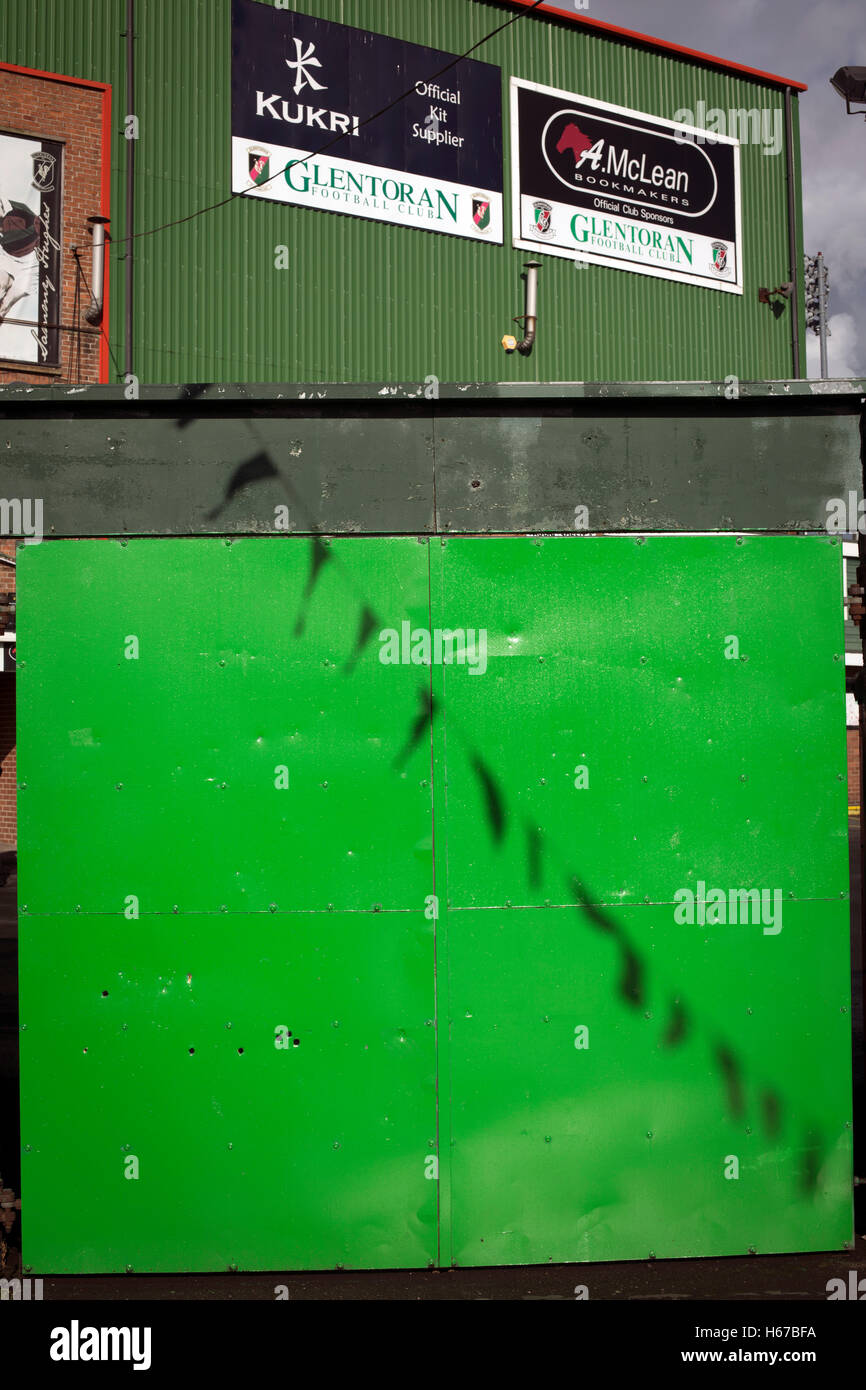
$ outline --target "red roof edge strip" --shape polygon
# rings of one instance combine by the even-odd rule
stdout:
[[[607,22],[586,17],[551,3],[542,3],[534,12],[539,15],[545,14],[625,39],[637,44],[689,58],[728,71],[741,74],[783,87],[789,87],[797,91],[808,91],[807,85],[770,73],[620,27]],[[535,0],[503,0],[504,4],[529,9]]]
[[[29,76],[65,84],[105,91],[110,90],[110,85],[102,82],[84,79],[68,75],[0,62],[0,70],[7,71],[20,75]]]

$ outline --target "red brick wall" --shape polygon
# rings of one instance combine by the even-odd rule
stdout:
[[[17,845],[16,794],[15,707],[16,679],[14,675],[0,673],[0,841]],[[15,569],[0,563],[0,599],[15,591]],[[0,555],[14,559],[16,550],[15,539],[0,538]],[[4,630],[7,625],[0,615],[0,630]]]
[[[16,760],[15,733],[15,676],[0,673],[0,840],[17,846]]]
[[[83,316],[90,303],[83,285],[77,325],[72,319],[77,272],[70,248],[77,245],[85,277],[91,282],[91,238],[87,216],[109,214],[103,203],[102,170],[103,120],[103,90],[27,75],[0,67],[0,131],[33,135],[64,142],[63,169],[62,279],[61,323],[86,330],[81,337],[81,367],[79,373],[77,347],[74,355],[73,381],[99,382],[101,333],[87,325]],[[0,382],[29,381],[45,384],[69,378],[70,346],[76,335],[67,331],[60,334],[61,360],[60,368],[0,363]]]

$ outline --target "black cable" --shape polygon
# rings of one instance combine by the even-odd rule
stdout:
[[[75,282],[72,315],[73,326],[78,323],[80,312],[80,287],[82,274],[77,247],[72,247],[72,254],[76,264],[76,278]],[[67,383],[71,385],[76,337],[80,337],[80,327],[77,331],[73,328],[70,344]],[[79,373],[80,371],[80,353],[79,355]]]
[[[234,200],[248,196],[254,189],[232,193],[227,197],[176,220],[118,239],[112,239],[111,245],[119,247],[131,241],[182,225],[210,212],[226,206]],[[492,31],[425,80],[432,83],[494,37],[536,10],[545,0],[536,0],[530,7],[520,12]],[[292,160],[282,169],[254,187],[257,191],[275,179],[283,176],[291,168],[307,159],[316,158],[337,143],[348,138],[341,132],[331,140],[301,159]],[[415,92],[417,84],[413,86],[382,108],[360,122],[356,129],[360,129],[386,113]]]
[[[99,326],[99,330],[105,342],[116,370],[116,374],[121,381],[124,380],[124,374],[121,369],[113,350],[109,339],[105,331],[103,322],[101,321]],[[78,268],[88,294],[91,300],[94,298],[85,274],[82,268],[78,262]],[[76,255],[76,261],[78,261],[77,253]]]
[[[80,383],[82,379],[81,362],[82,333],[80,327],[78,332],[75,336],[77,367],[77,375],[76,379]],[[77,267],[79,279],[84,275],[76,252]],[[79,306],[79,316],[81,312],[81,296],[79,287],[78,296]]]

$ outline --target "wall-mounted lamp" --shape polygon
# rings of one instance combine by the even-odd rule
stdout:
[[[779,300],[789,300],[793,295],[795,286],[793,282],[783,282],[780,286],[771,290],[762,286],[758,290],[758,298],[759,302],[770,306],[776,318],[780,317],[784,311],[784,304]]]
[[[842,66],[830,80],[832,86],[845,101],[847,113],[851,115],[862,114],[866,117],[866,67],[860,67]],[[852,110],[852,103],[864,109],[860,110]]]
[[[759,302],[764,303],[770,303],[773,297],[782,297],[786,299],[790,298],[793,292],[794,286],[794,282],[785,282],[781,285],[771,290],[761,286],[758,291]]]

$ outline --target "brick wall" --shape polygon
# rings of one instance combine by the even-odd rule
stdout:
[[[848,789],[849,806],[855,806],[860,805],[860,766],[859,727],[854,727],[847,730]]]
[[[72,377],[77,382],[99,382],[101,333],[87,325],[83,317],[90,299],[82,285],[80,311],[75,325],[73,311],[77,274],[70,247],[77,245],[86,279],[91,282],[91,236],[87,220],[89,215],[107,215],[102,188],[103,90],[24,74],[0,66],[0,131],[37,136],[65,142],[63,155],[62,222],[62,274],[61,323],[86,330],[81,337],[81,367],[78,371],[76,347]],[[76,335],[65,330],[60,335],[61,362],[59,368],[0,362],[0,384],[15,381],[47,383],[68,378],[70,367],[70,347]]]
[[[17,845],[16,766],[15,725],[15,676],[0,673],[0,841]]]

